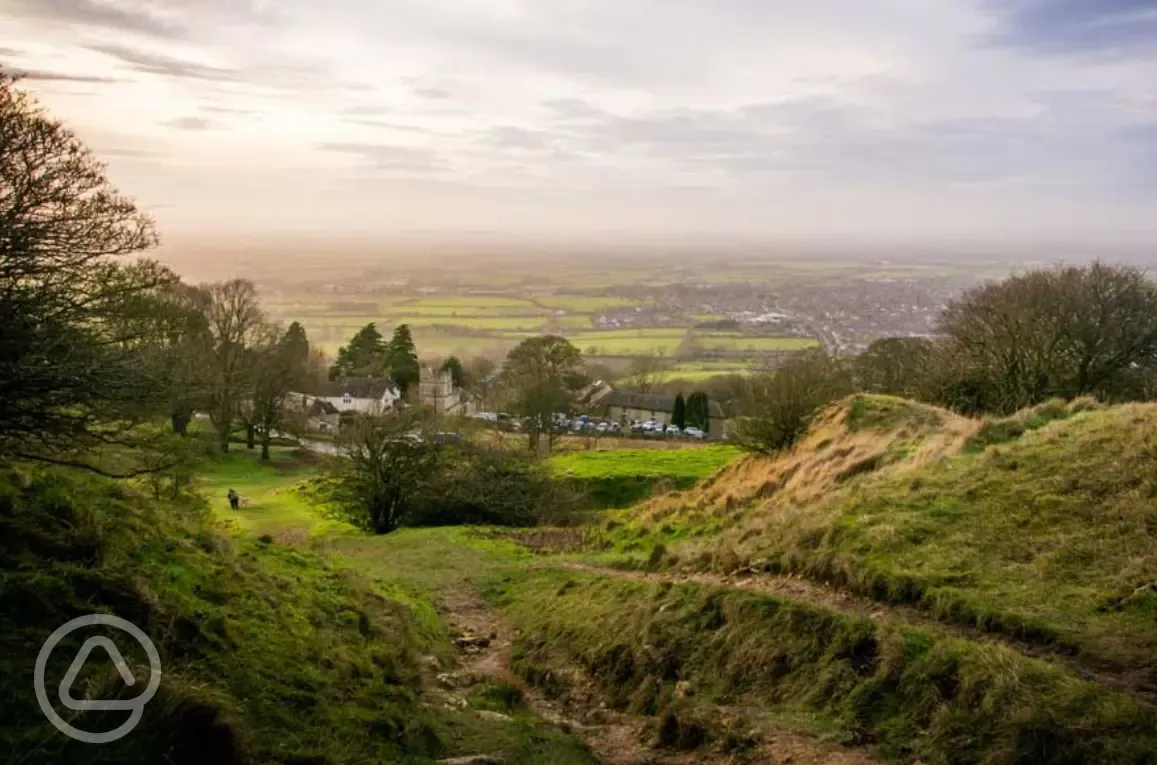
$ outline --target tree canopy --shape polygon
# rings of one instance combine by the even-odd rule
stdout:
[[[517,412],[526,417],[526,428],[532,449],[541,449],[541,434],[551,432],[552,414],[567,410],[574,399],[575,393],[582,383],[582,359],[579,350],[564,338],[553,334],[525,339],[509,353],[505,363],[503,373],[507,383],[514,392]],[[549,436],[546,444],[549,449]]]
[[[144,363],[142,353],[157,334],[156,298],[177,281],[173,273],[151,261],[128,262],[125,257],[146,251],[158,243],[152,220],[109,184],[102,165],[68,128],[49,116],[6,75],[0,73],[0,452],[47,460],[121,438],[125,427],[168,396],[160,365]]]

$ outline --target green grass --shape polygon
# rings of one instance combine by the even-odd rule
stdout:
[[[601,451],[579,451],[559,454],[551,458],[549,464],[551,470],[569,481],[574,487],[587,496],[591,507],[605,509],[626,507],[647,498],[656,492],[691,488],[698,480],[710,475],[740,455],[738,448],[727,446],[710,446],[702,448],[674,449],[628,449]]]
[[[450,305],[438,304],[432,305],[422,302],[395,306],[384,314],[391,321],[397,321],[397,317],[415,316],[426,317],[526,317],[545,316],[550,311],[528,303],[520,305]]]
[[[438,315],[402,316],[391,319],[392,324],[407,324],[413,328],[441,326],[458,326],[472,329],[501,331],[510,330],[536,330],[543,326],[546,318],[540,315],[522,316],[479,316],[458,314],[460,315]]]
[[[367,581],[310,553],[264,545],[247,538],[228,539],[215,532],[197,502],[159,504],[126,485],[60,472],[27,474],[0,487],[0,567],[6,572],[0,590],[0,694],[6,700],[0,735],[7,762],[198,762],[255,763],[324,756],[332,763],[392,761],[404,753],[438,757],[448,749],[430,735],[417,701],[419,642],[408,606],[376,593]],[[158,648],[164,673],[158,696],[147,706],[142,723],[131,736],[101,748],[75,742],[53,731],[33,700],[29,670],[47,634],[73,617],[94,612],[113,612],[143,628]],[[84,677],[96,699],[127,695],[118,675],[94,670]],[[51,688],[84,638],[77,632],[62,644],[60,665],[49,663]],[[109,730],[96,715],[87,715],[81,727]]]
[[[551,324],[558,327],[563,330],[580,330],[589,329],[591,325],[592,314],[567,314],[560,316],[551,316],[548,320]]]
[[[760,526],[754,513],[738,546],[741,558],[759,567],[791,571],[834,582],[879,599],[916,602],[942,619],[967,623],[1078,653],[1088,664],[1112,666],[1157,689],[1157,523],[1157,477],[1152,468],[1157,449],[1157,405],[1132,405],[1072,413],[1034,410],[1013,420],[1021,425],[1010,430],[1005,420],[988,423],[962,453],[938,462],[897,472],[885,470],[858,489],[805,512],[775,512],[776,523]]]
[[[673,380],[686,380],[699,382],[723,375],[750,375],[756,373],[756,368],[751,364],[728,362],[701,361],[697,362],[684,362],[673,365],[668,372],[668,377]]]
[[[820,346],[820,341],[814,338],[749,336],[737,334],[709,333],[696,333],[696,341],[698,346],[707,350],[746,351],[799,351]]]
[[[700,448],[676,449],[627,449],[604,451],[578,451],[552,456],[549,462],[551,469],[558,474],[579,478],[601,478],[625,476],[658,476],[699,479],[710,475],[739,456],[741,452],[737,447],[720,445]]]
[[[587,353],[589,348],[595,348],[598,355],[642,355],[654,353],[661,353],[670,356],[675,354],[683,340],[687,330],[673,329],[629,329],[625,330],[607,330],[571,333],[566,337],[583,352]]]
[[[470,295],[466,296],[438,297],[422,297],[406,302],[400,307],[404,310],[409,311],[413,308],[420,310],[427,307],[446,307],[464,309],[474,307],[487,308],[534,308],[534,304],[527,300],[494,295]]]
[[[1127,697],[1078,679],[1066,671],[996,645],[975,643],[918,630],[901,630],[864,618],[843,616],[798,602],[695,585],[626,581],[553,570],[537,570],[508,575],[489,594],[520,630],[512,664],[520,676],[550,693],[565,694],[567,687],[559,666],[578,665],[594,678],[615,708],[654,717],[661,735],[668,731],[676,742],[725,744],[727,737],[716,708],[724,704],[733,714],[755,713],[848,743],[871,744],[888,759],[944,765],[986,765],[1098,763],[1148,763],[1157,744],[1157,713]],[[689,698],[677,698],[676,685],[691,689]]]
[[[317,536],[351,529],[347,524],[325,519],[306,494],[301,491],[300,479],[313,473],[316,457],[294,449],[274,448],[269,463],[260,462],[258,453],[234,446],[229,454],[213,456],[199,472],[197,487],[209,501],[218,517],[255,536],[270,533],[299,533],[304,536]],[[239,511],[229,509],[226,495],[231,487],[246,501]]]
[[[608,308],[616,308],[632,306],[639,302],[628,298],[593,296],[573,296],[556,295],[536,298],[537,303],[550,309],[556,309],[579,313],[593,313]]]

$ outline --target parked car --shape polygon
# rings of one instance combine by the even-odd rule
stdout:
[[[678,426],[673,424],[670,424],[666,426],[665,432],[667,436],[678,436],[682,434],[681,430]]]
[[[706,438],[706,433],[697,427],[693,426],[689,426],[684,429],[683,434],[687,437],[702,440]]]

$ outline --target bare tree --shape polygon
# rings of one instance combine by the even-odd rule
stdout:
[[[817,351],[800,356],[775,371],[754,377],[749,383],[748,391],[739,404],[739,416],[736,421],[738,441],[746,448],[755,451],[771,453],[790,448],[807,430],[814,415],[827,404],[853,391],[852,377],[844,364]]]
[[[255,341],[248,360],[249,382],[248,396],[241,403],[240,416],[246,427],[248,448],[254,449],[256,438],[260,437],[262,461],[270,460],[270,449],[274,431],[280,429],[286,421],[286,402],[290,395],[308,375],[310,355],[307,342],[303,346],[304,331],[298,326],[283,333],[278,326],[266,324],[257,331]]]
[[[861,386],[865,391],[907,397],[918,397],[928,377],[935,350],[934,344],[929,339],[896,337],[878,340],[872,343],[865,352],[855,359],[855,370]]]
[[[649,354],[636,357],[631,361],[627,376],[628,385],[641,393],[651,393],[668,380],[672,366],[671,360],[667,358],[664,352],[662,350]]]
[[[1152,370],[1157,360],[1157,291],[1137,268],[1110,266],[1098,262],[1086,267],[1066,267],[1032,272],[971,290],[947,308],[938,327],[944,339],[938,360],[937,400],[963,410],[1007,413],[1056,396],[1068,398],[1090,394],[1110,400],[1125,399],[1138,395],[1132,384],[1140,371]]]
[[[234,424],[239,414],[239,408],[248,391],[248,383],[254,359],[253,351],[267,335],[267,322],[258,302],[256,290],[251,281],[237,279],[207,287],[211,299],[208,314],[209,326],[213,336],[213,383],[209,398],[209,413],[217,433],[220,450],[227,453]]]
[[[0,73],[0,452],[55,462],[69,462],[88,447],[122,437],[163,392],[163,382],[151,374],[156,368],[140,362],[140,347],[153,325],[128,318],[143,309],[142,296],[154,294],[175,279],[170,271],[148,261],[125,264],[118,259],[150,249],[157,241],[152,221],[108,184],[103,167],[69,130],[44,113],[32,97],[16,88],[13,79]]]

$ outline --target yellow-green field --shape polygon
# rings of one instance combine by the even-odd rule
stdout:
[[[544,296],[536,299],[537,304],[553,310],[564,310],[579,313],[592,313],[603,309],[639,305],[639,303],[628,298],[610,296],[606,297],[594,296]]]
[[[669,371],[668,376],[671,380],[703,381],[722,375],[750,375],[758,371],[757,365],[749,363],[698,361],[674,364]]]
[[[657,355],[683,358],[677,376],[692,380],[705,380],[717,374],[743,373],[758,365],[754,357],[777,351],[797,351],[820,344],[812,338],[749,336],[736,332],[693,330],[690,324],[722,317],[704,312],[685,317],[689,326],[595,329],[594,321],[604,309],[646,307],[646,302],[614,295],[580,294],[534,295],[519,297],[499,295],[391,295],[381,299],[271,300],[270,313],[283,322],[298,321],[305,327],[313,345],[333,356],[360,329],[373,321],[384,337],[402,323],[411,326],[420,357],[503,355],[526,337],[548,333],[562,334],[587,356],[627,357]],[[734,356],[701,363],[693,361],[696,351]],[[576,284],[577,291],[592,290],[588,285]]]
[[[708,350],[747,351],[800,351],[819,346],[820,342],[813,338],[783,337],[756,337],[737,334],[711,333],[713,334],[696,334],[696,343],[701,347]]]

